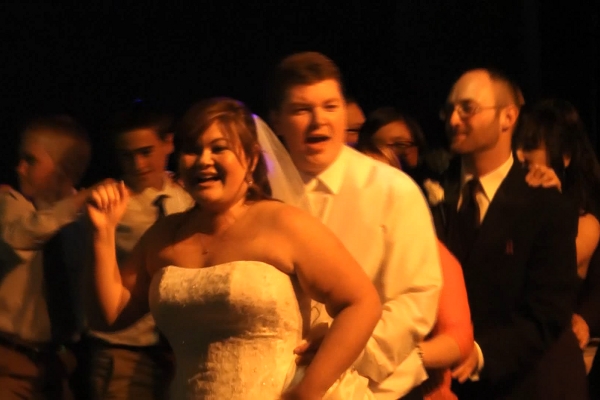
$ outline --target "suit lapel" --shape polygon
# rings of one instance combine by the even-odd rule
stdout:
[[[460,259],[462,254],[462,246],[459,229],[457,223],[457,212],[460,189],[460,179],[449,182],[445,185],[445,201],[439,206],[442,206],[444,210],[445,216],[444,230],[442,240],[453,253]]]

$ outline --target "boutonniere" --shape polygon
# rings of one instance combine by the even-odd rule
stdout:
[[[429,203],[433,208],[445,200],[445,193],[444,189],[440,183],[431,179],[427,179],[423,182],[423,186],[427,193],[427,198]]]

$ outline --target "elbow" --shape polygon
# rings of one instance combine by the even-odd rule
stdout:
[[[100,301],[97,308],[97,312],[103,324],[105,324],[107,328],[113,328],[114,326],[120,318],[123,310],[123,305],[127,303],[126,297],[127,293],[122,292],[118,298],[99,298]]]
[[[114,325],[118,317],[114,311],[103,309],[102,312],[103,319],[107,326],[110,327]]]
[[[375,288],[371,287],[369,291],[365,295],[361,297],[364,309],[367,310],[372,319],[373,327],[373,330],[377,324],[382,316],[383,310],[383,306],[380,298]]]
[[[112,326],[116,320],[116,316],[107,309],[100,304],[97,298],[95,299],[91,298],[92,296],[89,297],[86,306],[86,321],[88,328],[97,331],[110,331]]]
[[[383,307],[378,294],[374,287],[367,289],[358,294],[351,300],[347,302],[344,306],[334,309],[328,305],[326,308],[329,315],[335,317],[340,312],[345,309],[353,309],[365,324],[369,326],[371,331],[374,330],[382,315]]]

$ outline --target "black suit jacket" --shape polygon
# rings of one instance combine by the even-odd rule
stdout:
[[[491,201],[469,255],[462,247],[457,222],[458,184],[454,185],[455,191],[445,197],[450,200],[443,204],[443,213],[434,212],[434,217],[444,216],[444,221],[436,223],[441,238],[462,263],[473,323],[475,338],[484,355],[484,366],[479,381],[453,386],[460,398],[497,398],[524,399],[549,398],[541,396],[539,371],[564,369],[564,365],[541,365],[547,352],[570,326],[571,315],[574,308],[577,285],[575,240],[577,231],[577,220],[575,211],[557,190],[528,187],[525,181],[525,172],[516,161]],[[575,341],[567,340],[570,353],[579,352]]]

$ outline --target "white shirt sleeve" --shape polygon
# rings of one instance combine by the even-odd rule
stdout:
[[[429,209],[421,192],[415,184],[402,186],[401,192],[387,200],[385,216],[385,254],[381,264],[380,277],[375,283],[382,299],[383,307],[382,316],[366,346],[365,350],[355,365],[360,374],[368,377],[375,382],[380,382],[393,373],[432,329],[436,318],[439,293],[442,281],[437,242]]]
[[[75,206],[74,198],[67,198],[56,203],[50,208],[42,210],[36,210],[33,204],[16,191],[12,190],[0,193],[0,231],[1,239],[14,249],[23,250],[33,250],[38,249],[58,230],[63,226],[75,220],[79,211]]]

